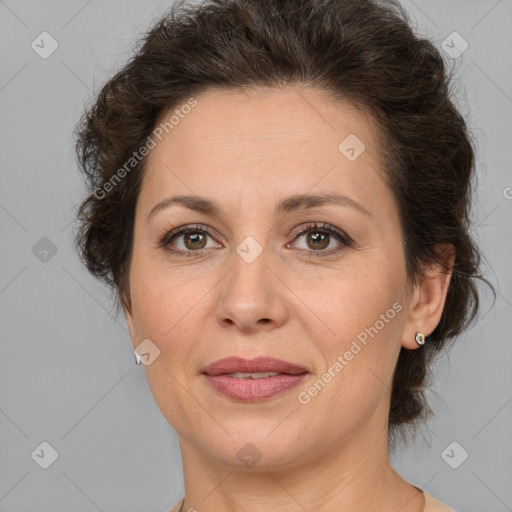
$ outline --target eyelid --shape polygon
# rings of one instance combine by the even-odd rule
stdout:
[[[218,233],[208,226],[200,224],[194,223],[196,224],[188,224],[177,227],[170,230],[168,229],[164,231],[163,235],[158,237],[160,241],[158,245],[160,248],[170,243],[172,240],[180,235],[186,234],[189,232],[204,232],[208,235],[215,240],[222,237],[217,234]],[[200,252],[198,251],[188,251],[191,252]]]
[[[314,229],[318,229],[318,231],[325,231],[331,234],[336,234],[342,241],[348,245],[354,243],[353,239],[348,235],[344,232],[337,228],[331,224],[326,222],[320,222],[314,221],[303,225],[302,225],[294,229],[291,233],[295,238],[309,231],[313,231]]]
[[[293,230],[294,238],[292,242],[287,244],[287,247],[294,243],[296,239],[309,232],[315,232],[315,231],[327,233],[330,237],[334,237],[339,242],[338,246],[330,249],[318,250],[296,249],[298,250],[307,257],[327,257],[337,255],[345,249],[353,247],[355,243],[351,237],[344,232],[329,223],[314,221],[296,228]]]
[[[336,254],[345,248],[351,246],[355,243],[352,238],[344,232],[329,223],[313,221],[309,223],[303,224],[293,229],[289,236],[293,237],[292,243],[300,236],[314,230],[322,231],[335,238],[341,243],[341,247],[332,248],[328,250],[315,250],[297,249],[303,253],[309,253],[309,256],[326,256]],[[195,223],[197,224],[186,224],[164,232],[163,236],[159,237],[160,242],[157,247],[163,248],[172,253],[181,256],[185,256],[201,255],[213,248],[186,251],[175,249],[171,249],[167,247],[175,238],[190,232],[204,232],[218,243],[217,238],[221,238],[213,229],[208,226]],[[289,243],[285,245],[288,247]]]

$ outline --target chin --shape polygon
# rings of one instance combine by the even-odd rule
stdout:
[[[245,421],[238,419],[236,423],[236,432],[226,428],[232,435],[227,434],[223,429],[220,437],[204,439],[198,441],[204,451],[217,460],[231,467],[256,471],[261,471],[292,466],[307,448],[304,444],[305,434],[305,426],[280,424],[273,420],[257,420]]]

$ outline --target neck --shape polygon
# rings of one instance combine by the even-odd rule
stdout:
[[[376,428],[366,431],[362,429],[347,439],[340,440],[337,445],[323,452],[303,453],[299,459],[282,466],[242,468],[225,464],[207,455],[194,444],[180,436],[186,495],[182,511],[212,512],[216,511],[231,512],[246,510],[253,512],[265,512],[271,509],[280,512],[294,512],[301,510],[320,512],[338,510],[345,512],[367,511],[390,512],[422,512],[424,503],[423,496],[395,472],[389,461],[387,434],[375,435]]]

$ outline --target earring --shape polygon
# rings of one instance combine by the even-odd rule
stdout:
[[[425,344],[425,337],[423,333],[421,332],[417,332],[415,336],[415,339],[418,345],[421,346]]]
[[[135,351],[137,350],[132,351],[134,352],[135,360],[136,364],[138,365],[142,364],[142,361],[140,355]]]

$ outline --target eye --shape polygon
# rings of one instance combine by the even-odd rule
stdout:
[[[314,222],[302,227],[294,233],[295,237],[294,241],[304,237],[305,246],[299,248],[311,253],[309,256],[322,256],[331,255],[339,252],[345,248],[351,246],[353,242],[351,238],[340,230],[329,224],[325,223],[318,223]],[[289,243],[286,247],[290,247]]]
[[[329,224],[313,222],[296,230],[292,233],[294,237],[294,242],[299,239],[305,237],[306,247],[298,247],[309,256],[327,256],[337,253],[353,244],[353,240],[342,231]],[[204,250],[223,246],[220,244],[208,245],[208,238],[215,239],[209,227],[198,225],[185,225],[166,233],[160,241],[159,246],[179,257],[190,257],[200,255]],[[286,248],[297,248],[294,244],[286,244]]]
[[[208,238],[214,238],[209,228],[198,225],[193,226],[187,225],[175,229],[167,233],[159,243],[159,247],[163,247],[167,250],[179,256],[194,256],[194,253],[199,253],[204,250],[212,248],[212,245],[208,246]],[[213,247],[220,247],[214,244]]]

